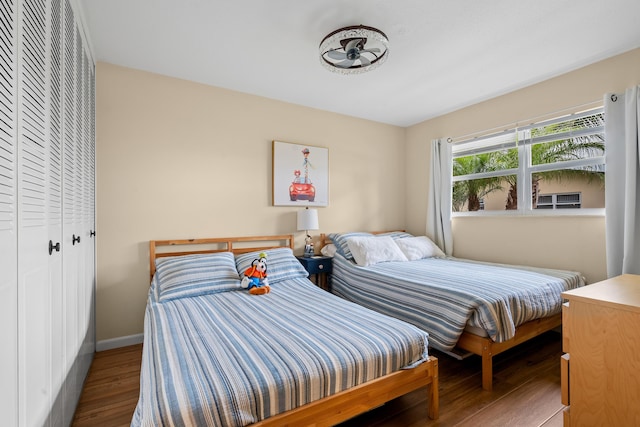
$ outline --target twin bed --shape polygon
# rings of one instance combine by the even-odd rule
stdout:
[[[448,257],[425,236],[415,236],[401,231],[374,234],[361,232],[337,233],[321,237],[323,252],[334,257],[331,290],[335,295],[415,325],[429,333],[429,346],[459,358],[470,353],[482,356],[482,388],[492,391],[492,357],[561,324],[562,292],[584,285],[584,278],[577,272],[479,262]]]
[[[133,417],[132,426],[184,425],[229,426],[334,425],[411,391],[424,388],[429,418],[438,418],[438,360],[428,354],[428,334],[416,327],[334,296],[314,286],[292,252],[293,235],[245,238],[150,241],[150,270],[152,279],[145,316],[140,398]],[[261,253],[266,251],[271,292],[265,295],[252,295],[240,286],[240,275]]]

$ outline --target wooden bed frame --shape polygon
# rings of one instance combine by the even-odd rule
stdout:
[[[253,426],[272,427],[286,425],[300,425],[331,426],[368,411],[393,399],[418,389],[425,387],[428,407],[427,414],[430,419],[437,419],[439,415],[439,402],[438,359],[430,355],[427,360],[415,368],[400,370],[349,389],[255,423]],[[155,259],[162,257],[230,251],[236,254],[286,247],[293,249],[294,241],[293,235],[264,236],[149,241],[150,265],[150,276],[152,280],[155,270]]]
[[[534,320],[523,324],[516,328],[514,337],[506,341],[500,343],[496,343],[488,337],[483,337],[464,331],[457,343],[457,347],[482,357],[482,389],[492,392],[493,370],[492,357],[528,340],[557,327],[561,325],[561,312],[560,314]]]
[[[482,357],[482,388],[487,391],[492,391],[493,381],[493,357],[528,340],[557,327],[561,326],[562,322],[561,312],[560,314],[534,320],[523,324],[516,328],[514,337],[506,341],[499,343],[494,342],[491,338],[477,335],[467,331],[464,331],[458,341],[456,347]],[[320,248],[332,241],[322,232],[320,239]],[[385,232],[372,232],[372,234],[379,234]],[[405,231],[403,230],[392,230],[395,231]]]

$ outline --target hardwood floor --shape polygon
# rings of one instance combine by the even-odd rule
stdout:
[[[86,426],[103,427],[129,426],[139,393],[139,380],[142,351],[142,344],[131,346],[96,353],[88,374],[73,421],[72,426]]]
[[[394,400],[376,409],[343,423],[340,427],[360,427],[365,426],[388,427],[445,426],[489,426],[562,427],[562,405],[560,401],[560,374],[561,334],[554,332],[548,332],[513,349],[494,357],[494,381],[493,392],[482,391],[480,358],[474,355],[461,362],[435,351],[431,352],[439,358],[440,400],[440,418],[434,421],[427,418],[425,391],[419,390]],[[129,425],[138,398],[140,365],[142,344],[96,353],[77,408],[73,426],[114,427]]]

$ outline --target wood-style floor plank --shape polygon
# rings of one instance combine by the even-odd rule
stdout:
[[[340,425],[342,427],[359,427],[368,426],[385,427],[486,426],[561,427],[562,423],[562,406],[560,402],[560,375],[561,335],[555,332],[550,332],[494,357],[494,388],[491,393],[481,389],[481,360],[475,355],[460,362],[436,351],[431,352],[439,358],[440,400],[440,418],[435,421],[427,419],[426,390],[417,390]],[[139,394],[139,380],[142,345],[128,347],[96,353],[74,418],[73,427],[129,426]]]
[[[546,421],[542,426],[543,427],[564,427],[563,410],[560,410]]]
[[[139,395],[140,368],[142,353],[142,345],[140,344],[96,353],[84,385],[72,425],[79,427],[112,427],[129,426]]]

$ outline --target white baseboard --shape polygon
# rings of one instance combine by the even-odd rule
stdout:
[[[127,346],[139,344],[143,342],[143,334],[136,334],[105,340],[97,341],[96,346],[96,352],[98,352]]]

